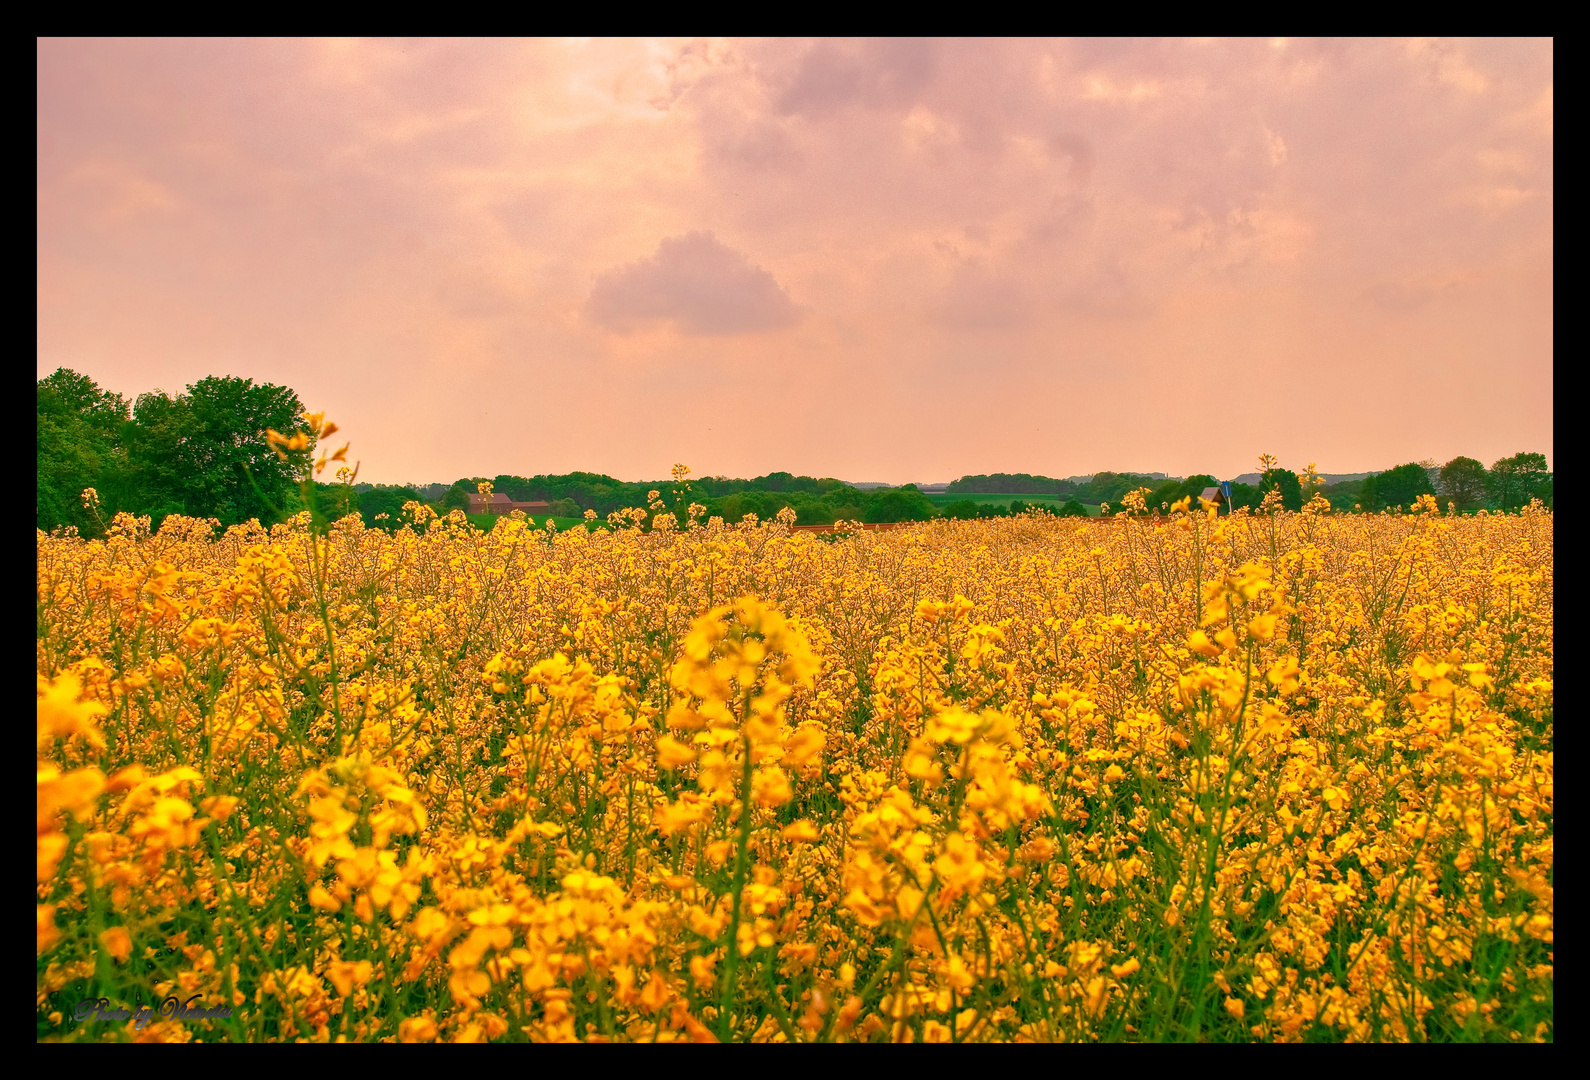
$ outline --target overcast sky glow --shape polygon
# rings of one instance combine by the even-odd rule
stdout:
[[[450,481],[462,476],[594,470],[627,479],[660,479],[677,460],[701,473],[748,477],[776,469],[855,480],[936,481],[976,472],[1253,471],[1261,451],[1332,473],[1378,469],[1410,460],[1553,451],[1553,44],[1549,41],[173,41],[43,40],[38,43],[38,373],[66,365],[128,395],[226,373],[287,385],[342,426],[369,481]]]

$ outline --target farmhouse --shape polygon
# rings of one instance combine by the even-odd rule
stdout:
[[[468,512],[472,514],[506,514],[518,509],[529,515],[546,514],[550,513],[550,503],[545,501],[535,501],[521,502],[511,500],[506,494],[494,493],[489,496],[471,492],[468,496],[469,501]]]

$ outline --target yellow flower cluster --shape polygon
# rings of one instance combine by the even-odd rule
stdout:
[[[621,513],[608,529],[546,532],[505,517],[488,533],[414,505],[396,534],[344,520],[318,533],[307,515],[271,529],[117,519],[103,541],[37,534],[37,997],[40,1039],[573,1041],[1551,1040],[1554,1029],[1553,517],[1536,507],[1516,516],[1332,516],[1326,507],[1219,518],[1184,501],[1154,517],[1128,511],[1096,521],[1030,516],[831,537],[794,533],[781,521],[639,530]],[[139,1004],[173,994],[231,1014],[139,1024],[74,1017],[84,998]]]

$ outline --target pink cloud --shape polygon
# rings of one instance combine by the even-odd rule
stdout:
[[[824,118],[847,106],[896,107],[913,102],[934,78],[936,44],[920,39],[877,39],[858,42],[824,41],[810,45],[789,74],[777,98],[779,112]]]
[[[586,468],[652,478],[682,459],[709,473],[808,472],[908,480],[1012,469],[1066,475],[1104,468],[1249,472],[1260,449],[1341,473],[1460,453],[1489,460],[1553,439],[1554,47],[1550,40],[1368,40],[404,41],[43,39],[37,44],[37,363],[42,373],[64,363],[130,394],[225,371],[292,385],[349,431],[372,479],[452,479],[465,474]]]
[[[966,331],[1007,330],[1020,328],[1032,319],[1033,300],[1020,282],[993,273],[969,263],[957,269],[949,285],[929,308],[930,318],[947,329]]]
[[[591,319],[606,328],[625,332],[650,322],[671,321],[686,333],[710,335],[753,333],[778,329],[792,324],[799,317],[796,307],[771,274],[720,242],[709,232],[691,232],[681,236],[662,239],[654,256],[602,274],[593,288],[588,307]]]

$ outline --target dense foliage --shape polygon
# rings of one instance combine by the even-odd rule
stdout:
[[[1034,494],[1067,495],[1076,493],[1077,485],[1069,480],[1058,480],[1047,477],[1021,473],[1015,474],[997,473],[966,475],[948,484],[945,491],[950,494]]]
[[[63,367],[37,383],[37,527],[46,530],[69,525],[88,535],[97,535],[117,511],[149,515],[157,523],[169,514],[217,519],[224,527],[255,519],[271,524],[300,509],[296,485],[302,478],[301,468],[278,457],[266,442],[268,430],[292,431],[305,413],[293,390],[234,377],[206,377],[174,397],[158,391],[142,394],[132,403]],[[84,490],[92,490],[95,496],[85,503]]]
[[[770,520],[787,507],[795,512],[797,525],[825,525],[840,521],[890,522],[926,520],[937,515],[931,503],[913,486],[859,490],[837,480],[774,473],[747,480],[730,480],[719,477],[693,478],[682,487],[683,481],[632,483],[601,474],[575,473],[529,477],[501,475],[490,481],[493,490],[517,501],[544,501],[552,503],[552,517],[580,517],[587,509],[599,518],[628,507],[649,506],[655,493],[699,502],[702,518],[714,516],[738,522],[748,514]],[[466,508],[469,496],[486,478],[463,478],[453,484],[437,509]]]
[[[1500,509],[1513,509],[1526,505],[1531,499],[1539,499],[1548,505],[1552,505],[1553,475],[1548,469],[1544,455],[1532,452],[1521,452],[1496,462],[1485,479],[1491,496]]]

